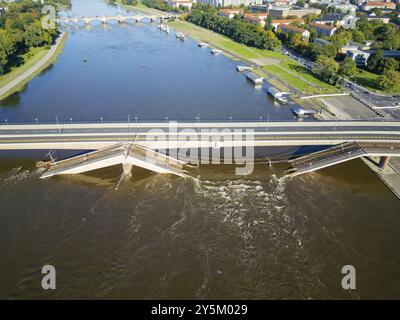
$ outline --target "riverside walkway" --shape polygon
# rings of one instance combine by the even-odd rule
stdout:
[[[17,87],[26,80],[28,79],[37,72],[43,68],[53,56],[60,45],[62,41],[66,35],[63,31],[57,39],[56,42],[50,49],[44,57],[40,60],[33,66],[11,81],[4,86],[0,88],[0,97],[4,97],[4,95],[11,91],[13,88]]]

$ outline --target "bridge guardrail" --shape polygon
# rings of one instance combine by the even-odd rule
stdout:
[[[200,120],[190,119],[137,119],[128,121],[126,120],[84,120],[50,121],[10,121],[7,119],[0,120],[0,126],[3,125],[56,125],[87,124],[120,124],[124,123],[128,124],[143,123],[166,123],[170,122],[185,123],[194,123],[192,124],[201,123],[253,123],[266,122],[277,123],[281,122],[283,123],[287,122],[300,123],[304,122],[325,123],[366,122],[374,122],[378,123],[382,122],[395,123],[399,123],[400,120],[392,119],[370,119],[366,120],[358,119],[330,120],[314,120],[312,119],[299,121],[295,119],[270,119],[268,120],[263,118],[261,119],[204,119]]]

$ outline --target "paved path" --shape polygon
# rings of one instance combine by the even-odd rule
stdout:
[[[61,43],[63,38],[65,37],[65,33],[61,33],[56,42],[50,49],[46,55],[33,66],[31,68],[24,72],[13,80],[8,83],[0,89],[0,97],[1,97],[15,87],[19,85],[25,80],[32,76],[32,75],[43,67],[53,56],[55,52]]]

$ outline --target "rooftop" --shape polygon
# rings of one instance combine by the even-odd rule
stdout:
[[[289,25],[281,24],[280,23],[279,27],[282,28],[294,31],[295,32],[297,32],[302,33],[306,31],[307,30],[300,28]]]
[[[311,21],[308,25],[308,26],[317,28],[329,30],[333,30],[337,28],[336,27],[323,24],[316,23],[312,22]]]
[[[313,41],[315,42],[326,45],[332,45],[333,43],[325,39],[321,38],[317,38]]]
[[[241,9],[221,9],[217,12],[232,13],[238,13],[242,11]]]
[[[389,3],[391,2],[365,2],[364,4],[367,6],[385,6]]]
[[[304,20],[299,18],[297,19],[281,19],[271,20],[271,23],[286,23],[299,22],[303,23],[304,21]]]

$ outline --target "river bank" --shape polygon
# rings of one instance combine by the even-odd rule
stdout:
[[[14,93],[19,91],[31,80],[45,69],[52,63],[56,60],[57,56],[61,53],[63,47],[66,39],[66,33],[64,32],[59,36],[54,45],[53,44],[49,50],[41,50],[39,51],[22,65],[9,73],[5,75],[0,78],[0,84],[5,83],[0,89],[0,100],[1,100]]]
[[[335,93],[339,92],[335,87],[320,80],[314,77],[305,67],[289,58],[280,52],[253,48],[236,42],[224,36],[185,21],[180,20],[168,22],[169,25],[178,31],[186,33],[191,37],[200,41],[209,43],[211,46],[222,50],[226,56],[256,66],[256,73],[268,78],[268,77],[279,83],[297,94],[312,94]]]
[[[168,24],[176,30],[187,34],[191,37],[200,41],[209,43],[212,47],[222,50],[225,55],[232,59],[244,62],[256,66],[255,72],[261,76],[268,78],[268,81],[282,90],[289,90],[298,94],[314,94],[335,93],[339,92],[335,87],[320,80],[314,77],[310,71],[300,64],[296,62],[279,52],[254,48],[238,43],[226,37],[183,20],[168,21]],[[164,12],[148,7],[139,2],[137,6],[123,5],[120,0],[116,0],[116,4],[127,10],[134,10],[149,14],[166,14]]]
[[[153,14],[160,15],[160,14],[164,15],[165,13],[165,12],[152,8],[145,6],[140,0],[136,6],[124,4],[120,1],[122,0],[117,0],[115,3],[115,4],[124,9],[129,10],[135,10],[135,11],[147,14]]]

